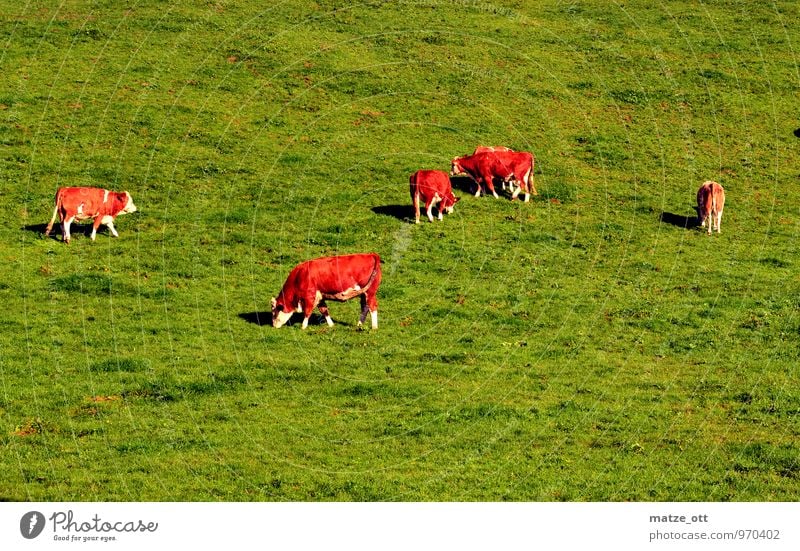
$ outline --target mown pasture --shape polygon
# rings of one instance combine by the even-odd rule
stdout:
[[[0,201],[6,216],[0,228],[0,300],[0,500],[198,501],[305,500],[750,501],[795,500],[800,490],[800,334],[798,261],[800,124],[797,107],[800,4],[788,1],[579,2],[515,0],[219,2],[0,1],[0,153]],[[315,256],[375,250],[384,258],[378,331],[356,331],[357,302],[330,305],[336,326],[270,328],[268,307],[293,265]],[[468,181],[453,179],[461,201],[443,223],[413,225],[407,176],[418,168],[448,169],[450,159],[479,145],[505,145],[536,154],[538,195],[530,204],[470,195]],[[95,244],[77,228],[70,246],[42,235],[57,186],[93,185],[130,192],[141,212],[117,219],[118,240],[101,231]],[[710,236],[693,226],[694,192],[707,178],[721,182],[728,194],[721,235]]]

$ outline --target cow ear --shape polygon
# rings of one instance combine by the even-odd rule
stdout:
[[[271,305],[272,309],[275,309],[276,305],[277,307],[277,302],[275,298],[273,296],[271,299]]]

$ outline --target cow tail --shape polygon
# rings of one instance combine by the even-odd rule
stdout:
[[[49,236],[61,206],[62,199],[62,195],[59,190],[57,190],[55,200],[55,206],[53,214],[51,219],[45,230],[45,236]]]

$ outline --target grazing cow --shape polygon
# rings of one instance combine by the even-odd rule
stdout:
[[[516,199],[521,191],[525,191],[525,202],[529,201],[530,193],[538,194],[533,184],[533,172],[535,161],[533,155],[528,152],[500,151],[485,151],[473,155],[454,158],[451,163],[451,175],[466,174],[476,182],[477,186],[476,197],[480,195],[482,184],[497,198],[498,196],[494,189],[493,178],[499,178],[505,182],[514,180],[521,186],[512,193],[512,200]]]
[[[113,224],[114,219],[120,214],[132,213],[137,211],[129,192],[115,192],[97,188],[77,187],[79,188],[58,188],[55,198],[55,207],[53,215],[45,231],[45,235],[49,236],[57,216],[61,224],[63,241],[69,243],[71,239],[70,226],[74,220],[82,220],[93,219],[93,227],[90,239],[95,240],[97,230],[101,224],[105,224],[115,238],[119,236]]]
[[[717,233],[721,233],[721,221],[725,199],[725,193],[723,187],[715,181],[706,181],[699,189],[697,193],[697,201],[698,223],[702,229],[708,221],[708,234],[712,234],[712,225],[716,226]]]
[[[279,328],[289,320],[294,312],[305,313],[302,328],[306,329],[313,309],[318,306],[328,325],[334,326],[325,301],[330,300],[342,302],[360,296],[362,308],[358,326],[362,326],[368,311],[371,315],[372,328],[377,329],[377,303],[376,294],[381,281],[380,256],[373,253],[318,258],[301,263],[292,270],[278,296],[271,301],[273,327]]]
[[[460,199],[453,194],[450,179],[446,173],[438,170],[419,170],[410,176],[410,193],[415,212],[415,223],[419,224],[420,214],[420,199],[424,202],[425,207],[429,221],[434,222],[432,211],[434,206],[438,204],[438,219],[443,220],[443,212],[452,213],[454,206]]]
[[[513,149],[503,146],[482,146],[478,145],[474,150],[473,155],[480,153],[505,152],[513,152]],[[512,193],[516,190],[513,181],[513,176],[509,176],[509,177],[501,180],[502,191],[505,191],[507,182],[509,184],[509,188]]]

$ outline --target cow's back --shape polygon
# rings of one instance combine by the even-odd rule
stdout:
[[[418,192],[422,198],[426,199],[431,197],[436,193],[443,197],[448,193],[452,191],[450,180],[448,176],[445,172],[437,170],[419,170],[412,175],[410,179],[410,188],[412,197]]]
[[[481,153],[502,152],[512,152],[513,150],[507,147],[503,146],[477,146],[474,151],[473,155]]]
[[[724,203],[724,190],[721,185],[713,181],[705,181],[698,190],[697,199],[698,207],[702,213],[707,214],[711,213],[713,206],[720,210]]]
[[[725,193],[724,189],[719,183],[713,182],[712,188],[712,192],[713,202],[714,206],[717,211],[722,211],[724,205],[725,199]]]
[[[101,210],[104,200],[108,193],[107,191],[99,188],[77,187],[69,187],[67,188],[59,188],[56,195],[56,202],[60,209],[65,213],[72,216],[87,217],[95,216]]]
[[[324,294],[337,294],[349,289],[353,289],[356,285],[362,288],[366,287],[380,270],[380,256],[374,253],[367,253],[327,257],[308,261],[308,278],[310,283],[320,292]]]
[[[524,151],[502,151],[491,153],[504,168],[515,170],[519,168],[526,168],[532,165],[534,161],[532,153]]]

